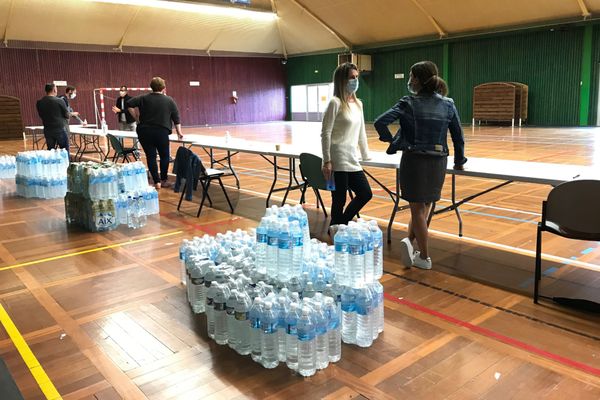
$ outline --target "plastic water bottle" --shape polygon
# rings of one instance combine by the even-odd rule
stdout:
[[[300,312],[298,303],[294,302],[290,304],[290,309],[285,318],[286,344],[286,365],[293,370],[298,370],[298,344],[297,323],[300,316]]]
[[[303,298],[312,298],[314,297],[316,293],[313,283],[310,281],[308,281],[305,286],[305,288],[303,294]]]
[[[314,375],[316,371],[316,350],[315,339],[316,333],[315,326],[311,317],[311,312],[309,307],[303,307],[302,310],[301,315],[297,322],[298,344],[298,370],[299,374],[306,377]]]
[[[356,314],[356,293],[354,289],[346,287],[342,293],[341,298],[342,320],[342,339],[345,343],[352,344],[356,343],[357,315]]]
[[[232,289],[228,298],[226,302],[226,307],[225,307],[227,323],[228,341],[228,346],[236,351],[240,341],[239,336],[239,331],[236,329],[237,325],[235,317],[235,309],[239,299],[240,295],[237,289]]]
[[[280,224],[278,243],[278,279],[282,282],[287,282],[290,277],[290,269],[292,262],[292,255],[293,245],[289,222],[284,222]]]
[[[235,308],[235,319],[237,332],[239,341],[238,340],[237,352],[242,355],[247,355],[251,353],[252,349],[252,333],[251,331],[252,327],[248,317],[252,302],[248,294],[244,293],[240,293]]]
[[[275,368],[279,363],[278,336],[277,332],[278,318],[273,310],[271,301],[267,301],[264,305],[264,310],[261,319],[261,363],[265,368],[270,369]]]
[[[128,227],[132,229],[137,229],[139,226],[138,216],[136,210],[136,203],[132,197],[133,196],[128,196],[127,199],[127,219]]]
[[[314,288],[316,292],[320,292],[322,293],[326,288],[326,281],[323,274],[324,273],[318,272],[316,280],[314,284]],[[319,270],[323,270],[322,268]]]
[[[206,303],[205,310],[207,321],[207,333],[210,338],[214,340],[215,334],[215,325],[214,302],[214,296],[215,298],[218,283],[215,280],[211,281],[207,291],[206,298]]]
[[[348,245],[349,261],[349,285],[356,288],[363,287],[365,280],[364,268],[365,264],[364,245],[361,233],[356,226],[348,227],[349,233]]]
[[[305,255],[310,254],[311,248],[310,228],[309,225],[308,216],[300,204],[299,204],[294,207],[294,211],[299,221],[301,229],[302,229],[304,236],[303,235],[304,253]]]
[[[141,227],[145,226],[147,222],[147,214],[145,205],[145,201],[143,195],[139,195],[136,199],[136,206],[137,204],[136,210],[138,221],[138,226]]]
[[[266,272],[269,277],[276,278],[278,274],[278,255],[279,225],[277,220],[271,219],[268,225],[268,234],[267,261]]]
[[[334,237],[335,255],[335,259],[334,263],[335,273],[338,284],[347,286],[349,279],[348,273],[349,265],[348,242],[347,225],[339,225],[338,230]]]
[[[372,307],[373,299],[370,290],[365,287],[358,290],[356,297],[356,316],[357,320],[356,327],[356,344],[361,347],[367,347],[371,346],[373,341],[372,332]]]
[[[286,362],[286,317],[289,311],[289,308],[286,297],[281,295],[277,299],[277,305],[276,314],[278,318],[278,356],[280,362]]]
[[[301,275],[302,271],[302,266],[304,250],[304,234],[301,229],[300,224],[296,219],[294,222],[293,220],[291,225],[292,245],[293,243],[292,252],[292,259],[290,271],[290,277],[297,277]]]
[[[214,315],[214,339],[216,343],[222,345],[227,344],[228,340],[228,331],[226,310],[225,309],[227,300],[230,294],[229,290],[225,284],[217,284],[215,289],[213,301]]]
[[[190,283],[191,287],[189,292],[191,295],[190,302],[194,313],[201,313],[205,311],[205,306],[204,291],[205,287],[203,278],[199,266],[192,264],[190,271]]]
[[[338,362],[341,358],[341,326],[340,315],[337,307],[335,304],[334,299],[330,297],[325,297],[325,313],[327,317],[327,331],[329,346],[329,352],[328,356],[329,362]]]
[[[373,285],[373,291],[377,297],[377,308],[378,306],[377,315],[377,323],[373,325],[377,326],[377,333],[383,332],[384,328],[384,292],[383,285],[379,281],[375,281]]]
[[[366,283],[372,283],[374,275],[374,252],[373,239],[370,231],[368,225],[364,224],[361,224],[360,229],[362,237],[363,244],[365,252],[364,259],[364,278]]]
[[[382,277],[383,271],[383,234],[377,223],[374,219],[369,222],[369,227],[373,240],[373,252],[374,274],[374,280],[378,280]]]
[[[257,270],[261,273],[266,273],[267,267],[267,254],[268,238],[267,234],[268,230],[268,223],[269,221],[267,217],[263,217],[259,225],[256,230],[256,242],[255,246],[256,260],[256,266]]]
[[[263,304],[263,300],[259,297],[255,297],[253,304],[249,312],[249,318],[251,330],[251,355],[252,359],[256,362],[260,362],[261,360],[262,345],[261,344],[262,337],[261,330],[261,320],[264,309]]]
[[[315,325],[316,339],[316,369],[323,369],[327,367],[329,363],[329,342],[327,332],[327,328],[328,322],[321,302],[315,302],[314,305],[314,313],[313,311]]]
[[[182,285],[186,285],[186,252],[188,248],[190,245],[190,241],[186,239],[184,239],[181,244],[179,249],[180,269],[180,280]]]

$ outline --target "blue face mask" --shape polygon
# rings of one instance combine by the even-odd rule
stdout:
[[[348,92],[351,94],[355,93],[358,89],[359,85],[359,80],[357,79],[351,79],[348,81],[347,88]]]

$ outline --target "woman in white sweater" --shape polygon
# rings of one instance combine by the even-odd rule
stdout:
[[[356,98],[356,91],[358,87],[358,71],[356,65],[349,63],[344,63],[336,68],[334,75],[334,96],[330,101],[324,114],[322,126],[321,138],[323,159],[323,173],[326,180],[334,179],[335,189],[332,193],[331,225],[346,224],[356,216],[362,208],[372,197],[372,192],[366,177],[359,162],[357,147],[363,160],[369,159],[368,147],[363,112],[362,103]],[[355,196],[344,210],[348,189],[352,190]]]

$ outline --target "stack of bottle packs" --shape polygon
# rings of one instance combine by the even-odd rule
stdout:
[[[334,247],[305,236],[306,212],[299,206],[268,209],[258,228],[252,232],[238,231],[184,240],[180,248],[181,272],[182,283],[186,285],[188,300],[194,312],[206,314],[208,336],[221,345],[227,345],[242,355],[248,355],[266,368],[273,368],[282,363],[303,376],[309,376],[341,358],[341,341],[368,348],[383,330],[383,287],[377,279],[381,276],[382,235],[378,225],[361,221],[348,227],[340,241]]]
[[[37,198],[48,199],[64,197],[67,189],[66,175],[67,167],[69,163],[67,150],[63,149],[57,150],[48,150],[30,151],[18,153],[15,159],[16,165],[16,174],[15,178],[17,191],[17,195],[28,198]]]
[[[138,162],[127,164],[85,162],[83,163],[70,163],[67,174],[68,192],[65,198],[65,207],[67,223],[79,225],[90,231],[103,231],[115,229],[119,224],[125,224],[134,229],[144,226],[148,215],[159,214],[158,194],[154,188],[148,186],[146,178],[145,168],[142,163]]]

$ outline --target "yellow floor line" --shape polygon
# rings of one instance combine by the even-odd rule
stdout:
[[[34,378],[38,384],[46,399],[50,400],[63,399],[59,393],[39,362],[14,324],[12,320],[2,305],[0,303],[0,322],[3,326]]]
[[[8,270],[46,262],[75,256],[90,253],[104,250],[112,248],[125,246],[151,240],[162,238],[179,234],[184,231],[175,231],[171,232],[162,234],[145,238],[133,240],[125,242],[117,243],[96,248],[70,253],[60,255],[32,261],[16,264],[9,266],[4,267],[0,267],[0,271]]]

